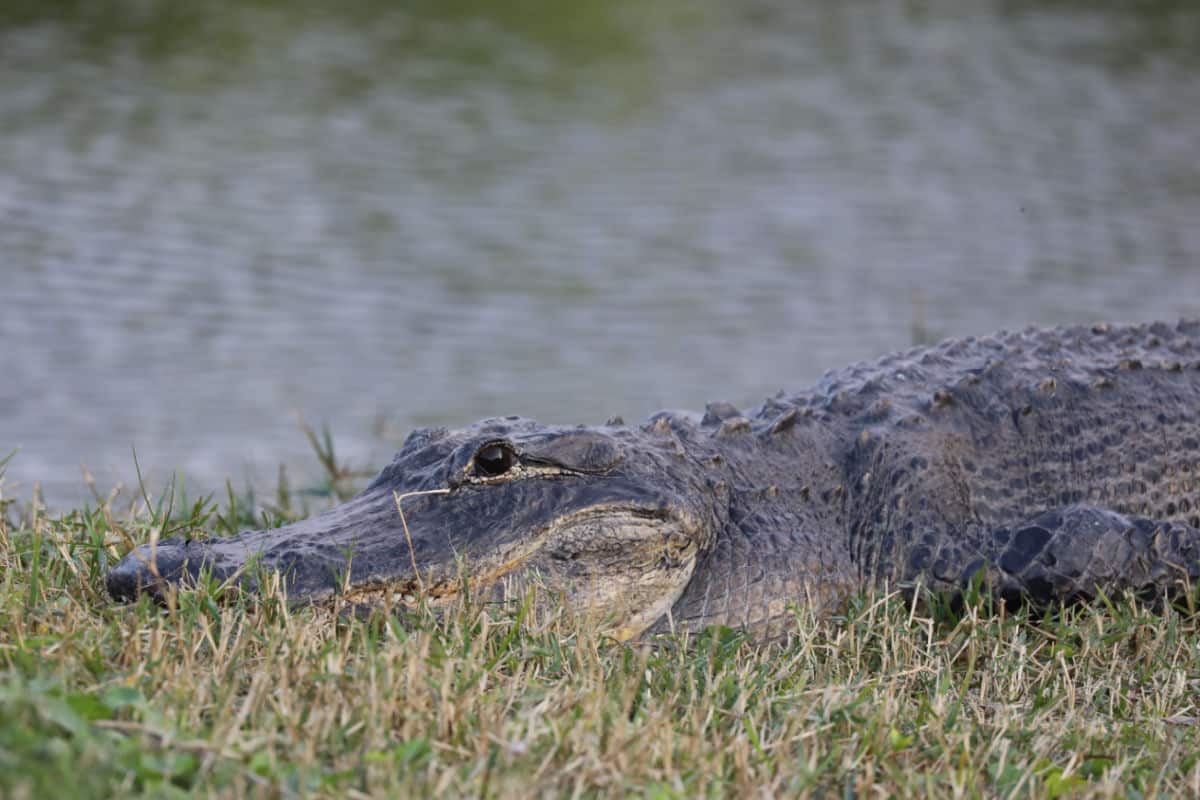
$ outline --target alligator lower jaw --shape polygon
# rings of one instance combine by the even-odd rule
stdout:
[[[395,610],[417,611],[423,606],[437,613],[449,608],[466,597],[476,598],[485,596],[503,576],[485,585],[472,580],[466,591],[462,582],[445,582],[422,586],[411,580],[396,583],[384,582],[364,586],[327,598],[322,605],[337,603],[367,611],[377,609],[386,611]],[[628,642],[641,636],[654,620],[639,618],[624,625],[602,628],[602,634],[621,642]],[[502,591],[499,596],[499,602],[521,599]],[[489,602],[495,600],[489,596]]]
[[[425,585],[411,579],[396,582],[386,581],[373,582],[336,593],[324,599],[326,604],[335,602],[353,605],[416,609],[424,603],[433,607],[442,607],[450,605],[458,598],[465,596],[463,585],[444,582]]]

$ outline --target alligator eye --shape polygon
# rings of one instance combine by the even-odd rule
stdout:
[[[484,447],[478,451],[474,457],[474,472],[478,475],[484,477],[494,477],[502,475],[509,471],[516,463],[516,455],[510,447],[500,444],[492,444]]]

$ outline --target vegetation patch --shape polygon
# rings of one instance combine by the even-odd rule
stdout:
[[[218,796],[283,797],[613,795],[654,797],[831,795],[847,796],[1014,797],[1200,795],[1200,619],[1186,608],[1149,609],[1132,599],[1063,610],[1041,618],[994,608],[977,596],[961,607],[881,593],[858,598],[838,617],[818,620],[798,609],[789,640],[762,644],[730,629],[712,629],[697,637],[627,645],[603,638],[571,614],[531,604],[500,609],[466,601],[448,611],[364,615],[351,608],[289,608],[277,588],[253,599],[217,585],[168,597],[167,606],[113,604],[103,589],[103,573],[132,545],[166,535],[202,536],[292,520],[346,492],[343,476],[320,493],[292,493],[282,479],[276,497],[187,500],[175,493],[118,507],[112,496],[64,513],[47,513],[35,502],[0,502],[0,797]],[[329,449],[331,477],[340,474]]]

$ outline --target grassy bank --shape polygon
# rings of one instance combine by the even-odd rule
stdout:
[[[428,614],[365,620],[329,612],[289,610],[276,594],[253,603],[204,591],[180,595],[166,611],[147,603],[114,606],[102,590],[104,569],[133,544],[155,535],[233,530],[254,523],[248,502],[136,503],[127,508],[99,498],[91,507],[53,514],[5,500],[0,520],[0,797],[256,796],[527,796],[531,793],[667,797],[708,795],[1119,796],[1200,795],[1200,620],[1175,610],[1157,614],[1129,603],[1066,611],[1052,620],[992,614],[980,604],[959,613],[927,607],[915,610],[898,597],[862,597],[841,618],[817,621],[798,613],[792,642],[761,647],[728,629],[645,648],[602,640],[565,614],[464,608],[440,618]],[[285,487],[265,511],[271,523],[303,513]]]

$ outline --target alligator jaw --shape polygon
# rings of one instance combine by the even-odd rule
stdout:
[[[290,605],[341,603],[388,608],[445,607],[466,594],[494,603],[522,599],[529,594],[563,597],[574,610],[600,623],[608,633],[621,641],[636,637],[670,609],[690,578],[700,547],[684,532],[686,521],[663,510],[629,502],[598,502],[553,515],[546,524],[522,526],[519,536],[509,536],[480,524],[477,532],[458,533],[476,516],[474,502],[483,492],[408,500],[401,516],[392,491],[369,491],[322,515],[281,528],[246,532],[232,538],[204,541],[167,540],[135,549],[108,574],[107,583],[111,596],[124,601],[145,593],[162,603],[171,587],[189,588],[206,576],[253,591],[263,584],[262,572],[278,572]]]

